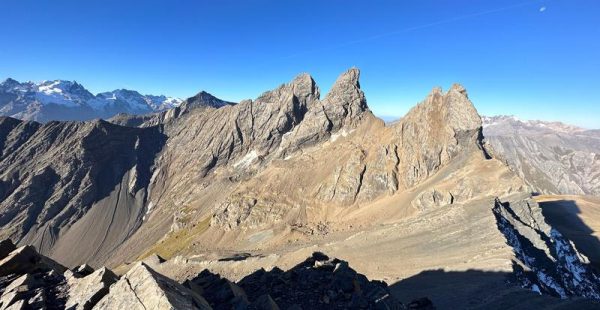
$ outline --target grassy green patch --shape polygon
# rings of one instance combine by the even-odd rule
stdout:
[[[190,246],[195,236],[199,235],[205,232],[210,225],[211,216],[207,216],[207,217],[193,226],[184,228],[174,232],[169,233],[168,235],[141,255],[137,260],[141,260],[153,254],[157,254],[165,259],[169,259],[178,254]]]

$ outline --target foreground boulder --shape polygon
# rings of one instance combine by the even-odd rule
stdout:
[[[184,287],[180,284],[156,272],[144,263],[138,263],[117,282],[111,286],[108,294],[101,299],[94,309],[126,309],[130,310],[141,309],[212,309],[203,297]]]
[[[0,276],[6,276],[12,274],[23,274],[28,272],[43,271],[48,271],[53,270],[61,273],[65,271],[65,267],[46,257],[38,254],[34,248],[30,246],[23,246],[13,251],[0,261]]]
[[[118,277],[113,272],[105,268],[101,268],[87,275],[82,278],[78,278],[76,273],[66,279],[69,285],[68,299],[66,304],[66,308],[71,309],[77,309],[86,310],[90,309],[104,296],[109,292],[109,286],[118,281]]]
[[[30,246],[24,246],[13,250],[5,256],[0,262],[0,309],[60,309],[64,308],[67,294],[68,286],[62,274],[67,268],[46,257],[38,254],[34,248]],[[10,240],[5,240],[0,242],[0,247],[4,250],[15,247]]]

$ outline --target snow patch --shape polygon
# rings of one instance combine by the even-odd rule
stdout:
[[[239,169],[247,168],[250,165],[258,158],[258,154],[256,150],[252,150],[252,151],[248,153],[241,159],[235,163],[233,165],[234,168]]]
[[[354,131],[355,130],[352,130],[348,131],[344,128],[335,133],[331,135],[330,140],[332,142],[334,142],[341,137],[346,137]]]

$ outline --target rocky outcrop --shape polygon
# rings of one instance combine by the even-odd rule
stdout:
[[[363,275],[359,274],[350,267],[347,262],[336,259],[330,259],[326,255],[317,252],[303,262],[285,272],[276,268],[271,271],[260,270],[240,280],[238,284],[246,293],[250,302],[254,302],[268,296],[279,308],[312,309],[357,308],[405,309],[404,305],[390,294],[386,283],[379,281],[370,281]]]
[[[46,308],[59,309],[64,308],[66,297],[66,282],[62,274],[66,269],[59,264],[48,258],[38,254],[31,246],[24,246],[14,250],[0,261],[0,309],[42,309]],[[9,240],[5,240],[1,243],[8,244],[13,243]]]
[[[510,116],[484,117],[484,135],[498,158],[502,160],[530,186],[533,191],[545,194],[551,194],[600,195],[600,135],[597,131],[584,129],[556,122],[526,121]]]
[[[80,267],[74,272],[65,272],[65,276],[69,287],[67,300],[65,305],[67,309],[89,310],[100,301],[101,298],[108,294],[109,288],[113,283],[117,282],[118,278],[113,272],[103,267],[90,273],[88,269],[82,271]]]
[[[450,163],[474,156],[490,158],[482,145],[481,120],[463,87],[455,84],[446,94],[436,88],[425,100],[412,110],[400,121],[388,127],[365,110],[366,103],[359,87],[357,71],[350,70],[340,77],[325,100],[313,102],[300,124],[284,136],[279,151],[284,155],[285,169],[268,169],[257,173],[254,180],[246,182],[230,197],[244,197],[244,199],[227,199],[219,205],[211,221],[212,225],[226,229],[261,227],[250,223],[260,222],[259,213],[252,211],[263,209],[269,216],[262,216],[263,222],[288,221],[289,225],[310,225],[296,220],[302,213],[302,205],[350,206],[370,203],[377,199],[410,189],[425,181]],[[436,193],[429,195],[434,201],[430,202],[426,195],[417,200],[418,209],[433,204],[440,204],[442,200],[452,203],[454,198],[440,197]],[[465,201],[472,198],[467,189],[457,187],[456,190]],[[260,157],[254,157],[253,165],[260,161]],[[293,145],[305,148],[300,153]],[[329,128],[339,128],[336,132],[325,130]],[[300,186],[292,187],[280,184],[296,184]],[[313,138],[321,142],[317,144],[310,142]],[[268,202],[269,208],[260,208]],[[327,137],[327,141],[319,140]]]
[[[567,239],[559,232],[547,224],[537,203],[530,199],[518,200],[511,202],[503,202],[497,199],[492,210],[496,217],[498,228],[505,236],[509,245],[513,248],[516,260],[514,264],[515,274],[523,286],[541,294],[548,294],[562,298],[575,297],[584,297],[599,300],[600,296],[600,278],[594,273],[586,257],[577,250],[572,242]]]
[[[412,203],[417,209],[422,211],[437,207],[453,204],[455,199],[451,192],[435,190],[435,188],[430,190],[425,191],[418,195],[416,199]]]
[[[351,204],[357,201],[371,201],[383,195],[410,188],[425,180],[458,156],[465,156],[474,150],[487,157],[481,141],[481,120],[462,85],[454,85],[445,95],[437,88],[421,103],[414,108],[401,120],[391,125],[391,139],[382,141],[374,147],[354,149],[343,166],[338,166],[330,181],[317,192],[325,201],[337,201],[342,204]],[[383,132],[380,136],[387,136]]]
[[[111,271],[103,267],[88,274],[89,268],[78,268],[74,271],[68,270],[61,265],[44,256],[39,254],[31,247],[26,246],[15,250],[0,262],[0,309],[156,309],[211,309],[202,297],[195,294],[181,285],[157,273],[142,263],[137,264],[125,275],[120,279]]]
[[[368,108],[364,94],[360,88],[359,80],[360,72],[357,68],[353,68],[340,75],[323,101],[316,100],[319,96],[318,89],[311,78],[307,75],[303,76],[303,87],[310,89],[313,95],[310,104],[305,107],[306,111],[303,121],[293,130],[286,135],[285,140],[282,144],[282,155],[283,155],[328,139],[334,133],[345,127],[349,130],[357,126],[364,116]]]
[[[110,292],[100,300],[93,309],[210,309],[210,307],[202,297],[185,288],[180,284],[159,274],[143,263],[138,263],[126,274],[118,281],[110,287]]]

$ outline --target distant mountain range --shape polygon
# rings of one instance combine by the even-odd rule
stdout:
[[[499,157],[505,161],[535,192],[546,194],[577,194],[600,195],[600,130],[589,130],[559,122],[553,122],[522,120],[514,116],[495,116],[493,117],[483,117],[483,134]]]
[[[136,91],[123,89],[100,93],[95,95],[90,92],[83,86],[77,82],[61,80],[45,81],[40,83],[30,82],[20,82],[9,78],[0,84],[0,115],[41,122],[46,122],[54,120],[87,120],[99,118],[109,118],[119,113],[136,114],[144,114],[163,111],[180,105],[184,100],[160,95],[143,95]]]

